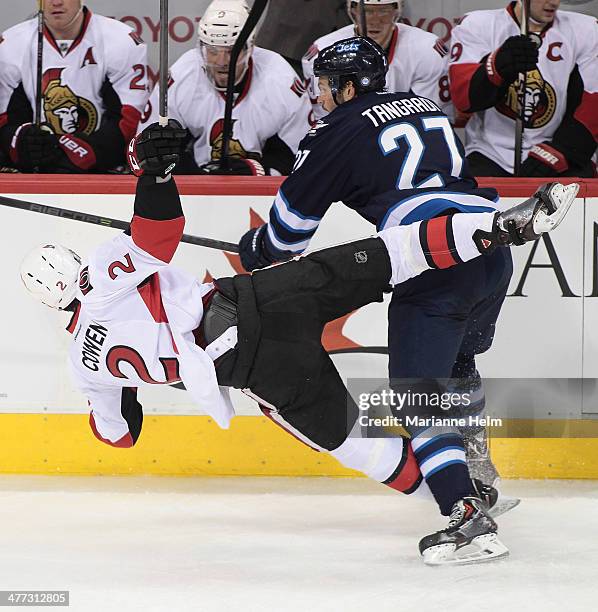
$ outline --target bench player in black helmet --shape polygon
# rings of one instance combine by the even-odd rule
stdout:
[[[293,172],[282,184],[271,209],[268,223],[245,234],[240,241],[241,261],[247,270],[254,270],[303,253],[332,202],[341,201],[381,229],[428,220],[437,224],[437,219],[456,212],[475,213],[494,211],[499,194],[493,189],[480,189],[469,171],[462,146],[446,117],[434,102],[411,93],[384,93],[387,60],[381,49],[370,39],[353,38],[340,41],[320,52],[313,69],[319,78],[320,102],[329,114],[316,124],[301,143]],[[391,385],[396,392],[435,394],[446,390],[445,380],[458,380],[474,389],[480,385],[474,356],[490,348],[496,321],[513,271],[509,249],[499,249],[487,257],[453,268],[430,271],[395,288],[389,310],[389,370]],[[483,531],[486,518],[475,500],[476,492],[468,470],[462,434],[456,429],[436,432],[428,428],[410,430],[412,447],[422,472],[444,515],[452,516],[448,533],[456,533],[469,521],[479,521]],[[439,535],[422,540],[422,553],[434,547]],[[485,482],[492,485],[493,473]]]

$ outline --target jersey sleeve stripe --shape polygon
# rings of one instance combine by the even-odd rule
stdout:
[[[271,210],[272,210],[271,221],[281,226],[290,232],[301,234],[313,234],[319,225],[319,222],[297,222],[297,218],[290,214],[284,206],[281,206],[279,202],[275,201],[274,205]]]
[[[309,244],[310,240],[303,239],[296,242],[287,242],[277,237],[271,225],[269,223],[267,230],[266,235],[273,247],[277,250],[284,253],[289,253],[289,252],[297,254],[301,253],[306,249]]]
[[[480,68],[480,64],[473,63],[469,64],[452,64],[449,69],[450,87],[450,92],[454,106],[461,112],[466,112],[471,106],[471,102],[469,93],[471,80],[476,71]]]
[[[121,118],[119,122],[119,128],[127,144],[133,138],[137,132],[137,128],[141,118],[141,112],[132,106],[128,105],[123,105],[121,111]]]
[[[148,219],[134,215],[131,225],[131,237],[137,246],[154,257],[168,264],[174,255],[182,236],[185,223],[184,216],[169,220],[158,221]]]
[[[304,215],[291,207],[286,197],[280,188],[275,199],[275,205],[278,203],[282,203],[284,207],[289,214],[296,218],[300,221],[309,222],[315,222],[314,230],[320,222],[322,217],[314,216],[310,216]]]
[[[89,417],[89,423],[93,433],[96,438],[102,442],[111,446],[119,448],[129,448],[133,446],[134,442],[130,432],[126,434],[119,439],[114,442],[108,439],[103,437],[99,432],[97,428],[92,410]]]
[[[595,141],[598,143],[598,91],[592,93],[584,91],[581,102],[574,114],[574,118],[585,126],[592,135]]]

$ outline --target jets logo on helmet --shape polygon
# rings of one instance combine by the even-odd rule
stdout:
[[[20,274],[23,283],[28,291],[43,303],[53,308],[64,309],[70,305],[75,298],[77,292],[81,259],[75,252],[61,245],[55,244],[49,244],[35,249],[26,256],[21,265]]]
[[[331,91],[336,103],[338,104],[337,95],[348,81],[352,82],[358,95],[374,91],[383,91],[386,83],[386,74],[388,70],[388,61],[382,48],[370,38],[355,37],[342,40],[322,50],[314,63],[314,76],[319,77],[327,77]]]

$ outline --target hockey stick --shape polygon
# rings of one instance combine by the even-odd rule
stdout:
[[[52,216],[116,229],[125,230],[129,228],[131,223],[107,217],[99,216],[88,213],[60,208],[37,203],[0,196],[0,205],[18,209]],[[202,237],[185,234],[182,235],[181,242],[230,252],[234,253],[238,253],[238,245],[233,243]]]
[[[43,52],[43,35],[44,17],[43,13],[44,5],[44,0],[38,0],[38,11],[37,34],[37,54],[36,77],[35,119],[35,126],[40,127],[41,123],[42,93]]]
[[[237,61],[245,45],[251,34],[257,25],[267,5],[268,0],[255,0],[244,26],[234,44],[229,62],[227,87],[226,92],[225,110],[223,124],[223,133],[220,164],[220,168],[224,170],[228,170],[228,158],[230,141],[232,138],[232,114],[234,102],[234,93]]]
[[[519,88],[517,93],[518,109],[517,115],[515,119],[515,139],[514,162],[514,176],[519,176],[521,167],[525,111],[526,86],[527,80],[527,73],[519,73]],[[527,36],[529,32],[529,18],[530,4],[531,0],[521,0],[521,8],[520,31],[522,35]]]
[[[168,17],[169,13],[168,0],[160,0],[160,27],[159,50],[159,125],[164,126],[168,125],[168,75],[169,71],[168,60],[168,49],[169,45],[168,36]]]
[[[360,23],[361,37],[368,38],[367,21],[365,7],[365,0],[360,0]]]

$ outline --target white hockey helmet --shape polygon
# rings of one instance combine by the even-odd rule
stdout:
[[[213,0],[207,8],[199,23],[198,30],[198,37],[200,42],[207,45],[218,46],[233,46],[237,39],[246,21],[249,14],[249,8],[245,0]],[[250,36],[247,44],[252,45],[255,31]]]
[[[364,5],[371,5],[375,6],[393,4],[397,5],[397,9],[396,18],[397,21],[402,16],[404,0],[364,0]],[[347,0],[347,10],[350,17],[352,18],[351,9],[359,8],[360,0]]]
[[[24,259],[20,268],[20,276],[27,290],[43,303],[50,307],[62,310],[69,306],[76,296],[81,260],[75,252],[61,245],[55,244],[48,244],[32,250]]]

